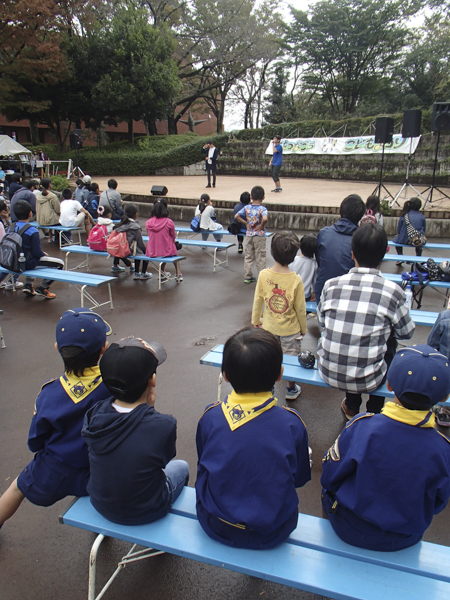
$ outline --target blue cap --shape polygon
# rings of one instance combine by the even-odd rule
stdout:
[[[111,334],[112,331],[108,323],[99,315],[85,308],[79,307],[65,312],[62,316],[56,328],[56,339],[58,350],[68,346],[74,346],[82,348],[88,355],[92,355],[103,347],[106,341],[106,336]]]
[[[408,393],[412,394],[405,399],[409,405],[415,405],[414,394],[419,394],[429,401],[417,400],[417,410],[424,410],[446,399],[450,392],[450,375],[449,358],[427,345],[416,345],[411,347],[401,349],[396,354],[388,370],[387,379],[397,398],[401,401],[403,395]]]

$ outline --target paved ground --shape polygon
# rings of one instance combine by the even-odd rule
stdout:
[[[339,206],[344,197],[351,193],[357,193],[365,200],[374,190],[376,184],[372,182],[358,182],[310,179],[281,178],[283,191],[279,193],[269,192],[275,187],[270,177],[256,177],[218,176],[216,188],[205,190],[206,182],[206,177],[196,176],[150,176],[146,177],[117,177],[120,192],[126,193],[149,194],[153,185],[163,185],[168,187],[170,197],[197,198],[207,190],[213,200],[228,200],[237,202],[242,191],[249,191],[255,185],[260,185],[264,187],[267,201],[282,204],[316,206]],[[433,196],[433,209],[450,209],[450,199],[439,200],[440,194],[435,192]],[[102,190],[106,188],[109,177],[93,177]],[[393,184],[386,184],[387,189],[395,197],[402,186]],[[418,195],[411,187],[406,192],[406,199]],[[398,200],[401,207],[405,199],[405,191]],[[426,186],[416,185],[417,191],[422,192]]]
[[[135,282],[123,274],[113,286],[114,312],[104,308],[100,311],[113,327],[112,341],[129,334],[160,341],[167,347],[168,359],[158,372],[157,387],[157,410],[174,414],[178,420],[178,457],[186,459],[190,465],[192,486],[195,480],[195,434],[197,421],[205,405],[216,399],[218,370],[199,365],[201,356],[241,327],[249,323],[254,287],[243,283],[243,260],[233,248],[230,254],[230,266],[213,273],[211,261],[200,249],[194,249],[183,264],[184,283],[170,283],[159,293],[156,281]],[[55,326],[64,310],[79,305],[79,294],[71,285],[55,283],[56,300],[29,298],[19,292],[0,291],[0,307],[5,311],[0,320],[8,347],[0,352],[2,379],[2,400],[0,404],[0,493],[4,490],[31,458],[26,441],[35,398],[43,382],[62,373],[62,362],[53,347]],[[84,600],[87,596],[88,555],[95,535],[58,524],[58,515],[70,501],[66,500],[48,509],[38,508],[26,502],[0,532],[0,596],[2,600]],[[318,600],[317,596],[168,555],[127,567],[106,595],[105,600],[122,600],[128,597],[138,600],[262,600]],[[320,487],[321,457],[342,429],[344,422],[339,409],[342,393],[303,385],[303,393],[294,405],[300,412],[308,428],[314,461],[312,481],[299,491],[300,511],[320,516]],[[426,540],[450,545],[450,507],[437,516],[426,534]],[[121,542],[109,540],[100,556],[99,579],[105,582],[125,546]],[[303,347],[315,351],[319,333],[316,320],[311,318]],[[442,310],[442,297],[431,289],[425,291],[424,310]],[[92,272],[108,274],[111,262],[99,258],[92,262]],[[412,342],[424,343],[429,330],[418,326]],[[384,271],[396,272],[394,263],[384,263]],[[284,402],[283,385],[277,385],[277,396]]]

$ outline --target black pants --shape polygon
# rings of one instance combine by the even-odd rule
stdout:
[[[216,165],[214,164],[209,165],[211,164],[206,163],[206,167],[207,175],[208,186],[212,185],[211,184],[211,172],[213,176],[213,184],[212,182],[213,187],[215,187],[216,181]]]
[[[422,256],[423,248],[424,247],[415,247],[415,252],[416,256]],[[398,255],[403,255],[403,247],[399,247],[397,246],[395,247]]]

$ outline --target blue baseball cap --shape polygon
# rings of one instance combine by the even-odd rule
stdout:
[[[450,375],[449,358],[427,345],[417,345],[401,349],[396,354],[388,370],[387,380],[400,402],[405,394],[411,394],[404,400],[410,405],[417,404],[417,410],[425,410],[446,399],[450,392]],[[419,394],[424,398],[415,400],[413,394]]]
[[[82,348],[88,355],[92,355],[103,347],[106,341],[106,336],[112,333],[111,327],[101,316],[85,308],[79,307],[65,312],[58,323],[56,329],[56,339],[58,350],[68,346],[74,346]]]

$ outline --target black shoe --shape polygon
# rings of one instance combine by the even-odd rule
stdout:
[[[209,184],[205,187],[207,188],[211,188],[211,185]]]

